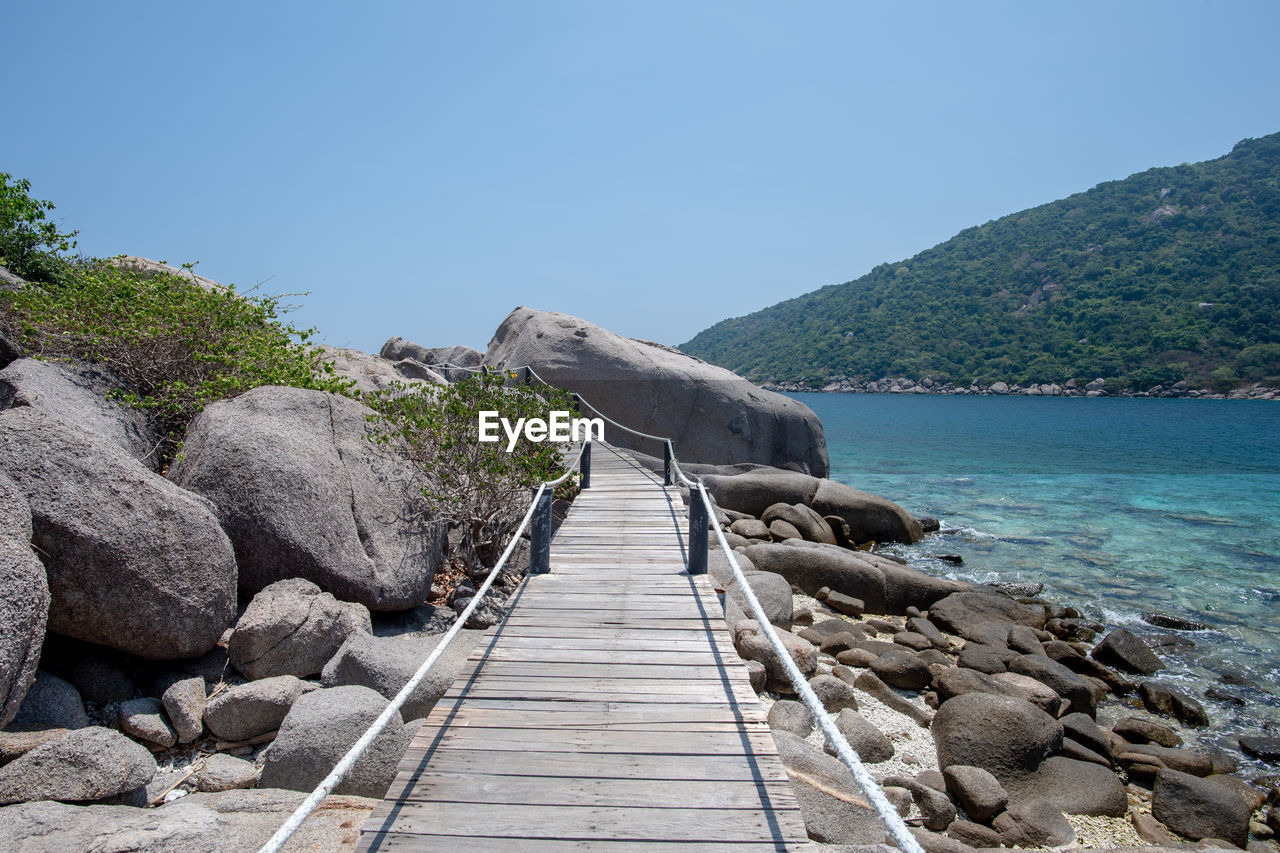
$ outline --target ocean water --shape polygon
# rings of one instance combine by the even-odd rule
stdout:
[[[1076,608],[1111,627],[1123,625],[1142,635],[1174,634],[1195,646],[1158,650],[1170,667],[1155,678],[1188,688],[1209,710],[1213,723],[1200,739],[1233,748],[1238,734],[1280,733],[1280,404],[1262,401],[813,394],[790,394],[812,408],[825,426],[833,478],[894,500],[919,516],[939,517],[944,531],[916,545],[891,548],[925,571],[976,582],[1027,580],[1045,583],[1044,597]],[[1169,631],[1146,624],[1140,614],[1152,611],[1193,619],[1211,627],[1201,631]],[[1245,703],[1204,696],[1210,686]],[[933,558],[940,554],[960,555],[960,567]],[[1223,685],[1222,676],[1249,684]]]

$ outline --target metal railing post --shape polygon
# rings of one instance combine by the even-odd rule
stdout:
[[[664,460],[663,464],[664,476],[664,485],[668,486],[673,485],[672,472],[672,447],[669,439],[664,442]]]
[[[523,379],[526,386],[531,383],[531,369],[526,365],[523,369]]]
[[[585,441],[580,458],[580,471],[581,475],[580,486],[580,490],[587,490],[590,486],[591,441],[589,439]]]
[[[552,535],[552,490],[543,489],[531,520],[531,547],[529,573],[534,574],[550,573],[550,543]]]
[[[708,566],[708,536],[709,520],[705,504],[695,489],[691,487],[689,506],[689,547],[688,570],[691,575],[706,574]]]

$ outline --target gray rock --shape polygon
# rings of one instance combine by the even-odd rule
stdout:
[[[808,681],[810,685],[828,713],[835,714],[844,709],[850,709],[857,710],[858,706],[854,689],[847,683],[831,675],[816,675]]]
[[[0,808],[0,823],[6,827],[5,840],[24,853],[63,853],[67,851],[146,851],[150,853],[241,853],[261,848],[304,799],[304,793],[271,789],[260,789],[207,793],[193,793],[153,810],[117,805],[74,806],[45,800]],[[286,849],[333,853],[355,849],[360,827],[377,802],[366,798],[329,796],[296,833]]]
[[[89,644],[63,640],[60,644],[51,640],[46,649],[46,656],[63,661],[70,660],[66,675],[85,701],[103,704],[126,701],[134,697],[136,686],[134,679],[126,669],[128,664],[123,655]]]
[[[908,829],[926,853],[976,853],[972,847],[946,835],[930,831],[922,827],[912,827]]]
[[[803,503],[790,504],[784,503],[776,503],[767,508],[760,518],[763,523],[771,525],[773,521],[780,520],[789,524],[804,539],[808,541],[836,545],[836,538],[829,524],[815,511]]]
[[[902,697],[870,671],[862,671],[853,677],[853,685],[864,691],[892,709],[912,718],[919,726],[928,727],[934,716],[928,711]],[[850,672],[842,667],[836,667],[832,673],[846,681],[844,674]]]
[[[768,725],[772,731],[785,731],[805,739],[814,730],[815,722],[813,715],[803,703],[798,701],[782,699],[775,702],[770,709],[768,715]]]
[[[32,527],[30,510],[25,497],[9,477],[0,470],[0,627],[0,729],[12,721],[35,678],[45,633],[50,597],[44,568],[31,549]]]
[[[926,664],[915,654],[904,648],[885,653],[872,662],[871,669],[880,679],[891,685],[910,690],[919,690],[929,685],[932,679],[932,674]]]
[[[156,762],[147,749],[113,730],[100,727],[88,727],[73,731],[33,749],[0,769],[0,804],[46,800],[77,802],[97,801],[126,794],[144,787],[156,773]]]
[[[161,433],[154,421],[142,410],[108,399],[110,393],[123,387],[123,383],[102,366],[75,361],[57,362],[24,358],[13,362],[0,371],[0,409],[29,407],[90,433],[102,441],[126,453],[152,470],[158,470]]]
[[[149,470],[123,451],[90,433],[27,407],[0,413],[0,463],[26,495],[33,516],[33,543],[43,556],[51,595],[47,630],[155,660],[195,657],[212,648],[235,616],[237,564],[229,542],[206,503]]]
[[[339,601],[305,578],[290,578],[273,583],[257,593],[237,623],[227,646],[231,664],[248,678],[257,679],[279,675],[305,677],[319,673],[351,634],[361,631],[369,634],[372,630],[369,612],[363,604]]]
[[[736,651],[745,660],[755,660],[764,664],[767,675],[767,688],[773,691],[791,693],[795,690],[784,667],[766,636],[760,632],[752,619],[748,623],[740,624],[734,640]],[[815,671],[817,663],[817,647],[788,631],[777,629],[776,633],[801,673],[807,677]]]
[[[1270,737],[1251,737],[1247,736],[1239,738],[1240,748],[1247,754],[1266,761],[1280,761],[1280,738]]]
[[[332,363],[337,376],[352,380],[359,391],[367,393],[380,391],[390,387],[394,383],[405,385],[421,385],[424,381],[438,384],[446,381],[444,377],[418,365],[422,369],[411,377],[395,362],[354,349],[325,346],[318,347],[322,359]]]
[[[818,481],[816,477],[790,470],[768,467],[759,467],[743,472],[739,471],[721,474],[707,473],[701,477],[717,506],[757,520],[769,507],[779,503],[808,505],[816,494]]]
[[[1022,625],[1010,625],[1007,643],[1009,648],[1026,654],[1044,656],[1045,651],[1036,631],[1028,626]]]
[[[485,354],[463,345],[447,347],[428,348],[412,342],[406,341],[399,337],[392,337],[381,348],[381,357],[399,365],[409,362],[430,367],[446,378],[448,382],[458,382],[471,374],[463,368],[472,368],[482,366]],[[445,365],[453,365],[452,369]]]
[[[949,649],[950,643],[937,627],[927,619],[919,616],[912,616],[905,621],[907,629],[925,637],[932,643],[934,647],[943,650]]]
[[[1067,704],[1055,690],[1037,679],[1019,673],[1003,672],[989,677],[1001,687],[1002,694],[1022,698],[1056,718]]]
[[[1034,772],[1047,757],[1060,749],[1063,735],[1063,726],[1043,711],[1022,699],[985,693],[967,693],[944,701],[932,720],[932,734],[937,747],[939,766],[944,769],[957,764],[982,768],[989,772],[1007,788],[1010,780],[1022,778]]]
[[[985,693],[1019,698],[1029,702],[1052,716],[1056,716],[1061,700],[1052,689],[1026,676],[1008,673],[998,673],[994,676],[961,667],[953,667],[939,673],[935,681],[939,699],[944,702],[957,696],[975,693]]]
[[[1155,818],[1178,834],[1194,840],[1206,838],[1222,838],[1243,849],[1248,842],[1249,808],[1237,794],[1214,782],[1174,770],[1162,769],[1157,772],[1152,795],[1152,813]]]
[[[495,333],[484,359],[488,364],[509,369],[530,364],[547,383],[576,392],[599,411],[630,428],[671,438],[682,462],[728,464],[748,462],[797,469],[820,477],[829,472],[825,440],[819,420],[804,404],[759,388],[733,373],[657,344],[625,338],[572,316],[519,307],[506,318]],[[617,429],[607,434],[610,441],[647,452],[653,449]],[[728,509],[742,509],[718,499],[717,504]]]
[[[776,519],[769,524],[769,532],[770,536],[774,541],[783,542],[790,540],[801,540],[803,538],[798,529],[789,523],[781,519]]]
[[[895,750],[891,741],[872,723],[852,708],[845,708],[838,713],[835,719],[835,725],[864,763],[873,764],[885,761],[893,757]],[[836,751],[828,742],[824,748],[827,753],[835,755]]]
[[[943,769],[947,792],[952,795],[968,815],[975,821],[986,822],[1006,807],[1009,799],[1008,794],[995,776],[983,768],[965,765],[953,764]]]
[[[1018,652],[1005,648],[970,641],[966,643],[957,657],[957,666],[970,669],[987,674],[994,674],[1007,671],[1009,663],[1020,656]]]
[[[790,585],[784,577],[770,572],[752,571],[744,571],[743,574],[771,623],[780,628],[791,629],[793,624],[793,597]],[[734,579],[725,589],[727,595],[732,597],[745,612],[749,612],[745,596]]]
[[[921,634],[911,631],[903,631],[896,633],[893,637],[893,642],[903,646],[914,651],[921,652],[928,650],[934,650],[934,645],[928,638]]]
[[[1164,668],[1164,664],[1144,642],[1126,629],[1118,628],[1108,634],[1091,652],[1091,656],[1100,662],[1126,672],[1138,674],[1151,674]]]
[[[829,591],[827,595],[822,599],[829,607],[838,612],[847,615],[857,617],[862,615],[866,608],[865,601],[838,591]]]
[[[1173,716],[1185,724],[1193,726],[1206,726],[1209,722],[1207,712],[1198,701],[1185,692],[1157,682],[1143,681],[1138,687],[1138,694],[1147,710],[1156,713]]]
[[[904,613],[907,606],[931,603],[966,585],[940,578],[936,578],[876,555],[852,551],[838,547],[793,540],[786,544],[761,544],[748,547],[744,551],[758,569],[777,573],[811,595],[823,587],[862,600],[868,613]]]
[[[770,535],[769,527],[762,521],[752,518],[744,518],[733,522],[730,526],[730,531],[748,539],[768,539]]]
[[[1093,719],[1084,713],[1071,713],[1059,718],[1064,728],[1064,735],[1071,738],[1083,746],[1104,757],[1109,757],[1111,752],[1110,745],[1106,732],[1099,728]]]
[[[1010,662],[1009,667],[1011,672],[1031,677],[1051,688],[1060,696],[1070,702],[1071,710],[1093,716],[1096,709],[1093,693],[1081,678],[1065,666],[1041,655],[1026,654]]]
[[[206,688],[204,678],[194,677],[176,681],[163,692],[162,703],[178,737],[179,742],[185,744],[198,739],[203,730],[203,718],[207,703]]]
[[[929,619],[941,628],[969,640],[985,643],[983,626],[1027,625],[1037,629],[1045,625],[1045,607],[1038,605],[1025,605],[1001,595],[976,590],[957,592],[932,604],[929,609]],[[1007,629],[1001,629],[999,641],[991,645],[1004,645],[1007,641]]]
[[[1125,814],[1128,806],[1124,785],[1113,771],[1097,763],[1081,761],[1059,755],[1048,758],[1032,773],[1002,780],[1009,793],[1011,802],[1042,800],[1067,814],[1100,815],[1119,817]]]
[[[325,687],[356,685],[372,688],[388,700],[394,697],[438,644],[442,635],[408,635],[400,637],[377,638],[363,633],[355,633],[348,639],[325,667],[322,674],[322,682]],[[457,677],[467,666],[467,657],[483,635],[481,631],[463,630],[448,647],[402,707],[401,716],[406,721],[426,716]]]
[[[323,392],[291,388],[260,387],[234,398],[209,405],[191,424],[182,458],[168,473],[174,482],[208,497],[217,507],[218,517],[234,544],[241,589],[254,593],[284,578],[304,577],[344,601],[357,601],[373,610],[408,609],[427,599],[433,574],[443,542],[441,526],[424,515],[418,480],[422,475],[412,465],[366,440],[372,410],[352,400]]]
[[[302,696],[293,706],[280,727],[279,734],[266,751],[260,779],[262,786],[309,791],[323,779],[387,706],[388,700],[369,688],[358,686],[345,686],[317,690]],[[409,738],[403,725],[392,724],[384,728],[334,792],[373,797],[383,797],[395,775],[397,766],[408,746]]]
[[[314,686],[293,676],[285,675],[260,680],[232,687],[208,699],[204,715],[204,723],[212,733],[221,739],[230,742],[244,741],[278,729],[292,706],[304,693],[314,690]]]
[[[162,703],[154,698],[144,697],[126,701],[120,704],[118,715],[118,725],[121,731],[142,742],[157,751],[170,748],[177,744],[177,734],[165,716]]]
[[[992,829],[981,824],[966,820],[955,820],[947,827],[947,836],[973,848],[997,848],[1001,846],[1001,836]]]
[[[258,767],[252,762],[222,753],[209,756],[196,775],[196,783],[198,791],[211,793],[237,789],[245,789],[255,787],[258,776]]]
[[[1149,720],[1132,717],[1125,717],[1117,721],[1112,728],[1115,733],[1131,743],[1136,744],[1150,743],[1171,748],[1179,746],[1182,742],[1182,738],[1174,730]]]
[[[911,790],[916,806],[920,810],[924,825],[928,829],[936,831],[943,831],[957,818],[957,808],[948,796],[944,793],[927,786],[916,784]]]
[[[14,727],[33,728],[46,728],[79,729],[89,726],[89,721],[82,699],[74,686],[63,679],[39,669],[13,721]]]
[[[1213,762],[1211,756],[1206,753],[1188,749],[1177,749],[1148,744],[1133,744],[1124,747],[1126,753],[1147,756],[1157,759],[1160,765],[1191,775],[1202,777],[1210,775],[1213,771]]]
[[[1062,812],[1048,803],[1041,801],[1027,801],[1014,804],[1005,812],[995,818],[993,826],[1005,846],[1039,847],[1068,845],[1075,841],[1075,832]]]
[[[792,781],[809,837],[816,842],[831,844],[878,844],[884,840],[884,829],[877,815],[867,802],[851,773],[838,759],[832,758],[804,740],[788,733],[779,731],[773,734],[785,769]]]

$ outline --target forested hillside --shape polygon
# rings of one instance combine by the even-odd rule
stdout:
[[[1118,387],[1140,388],[1183,378],[1223,390],[1248,381],[1280,385],[1280,133],[1239,142],[1225,158],[1152,170],[966,230],[938,246],[901,262],[882,264],[857,280],[823,288],[744,317],[725,320],[698,334],[680,349],[758,380],[820,382],[831,375],[871,380],[889,376],[956,382],[1049,382],[1106,377]]]

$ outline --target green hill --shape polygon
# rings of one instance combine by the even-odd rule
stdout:
[[[751,314],[717,323],[681,346],[684,351],[758,380],[820,382],[831,375],[870,380],[888,376],[954,382],[1054,382],[1105,377],[1117,387],[1143,388],[1179,378],[1224,389],[1249,380],[1280,386],[1280,133],[1239,142],[1225,158],[1151,170],[966,230],[947,241],[902,262],[881,265],[855,281],[829,286]]]

